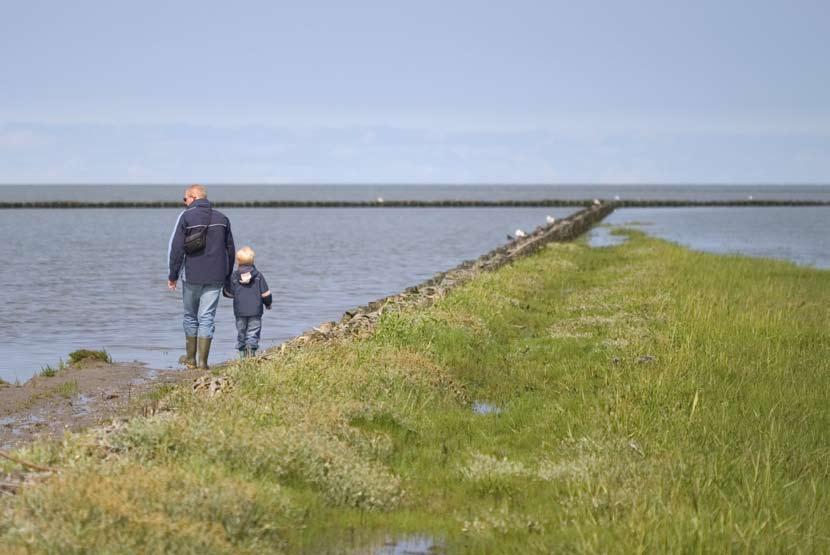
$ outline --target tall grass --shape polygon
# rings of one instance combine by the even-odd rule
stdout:
[[[63,469],[60,475],[1,503],[0,544],[21,552],[154,551],[190,553],[339,552],[387,537],[427,536],[452,553],[791,551],[830,551],[830,381],[828,377],[830,273],[778,262],[699,254],[631,232],[626,244],[593,250],[582,244],[555,244],[532,257],[472,281],[427,310],[387,313],[370,339],[316,345],[263,362],[243,361],[228,369],[236,388],[214,400],[194,396],[184,387],[171,392],[168,401],[177,411],[135,420],[105,436],[74,436],[63,445],[35,444],[20,455]],[[481,414],[471,409],[476,401],[498,409]]]

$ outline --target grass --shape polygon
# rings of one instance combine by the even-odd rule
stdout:
[[[80,363],[96,361],[107,363],[111,363],[112,359],[106,350],[94,350],[80,349],[69,354],[69,360],[71,365],[76,365]]]
[[[68,354],[69,360],[68,364],[61,359],[56,367],[49,365],[41,367],[40,376],[45,377],[53,377],[70,366],[76,366],[91,362],[99,362],[112,363],[111,357],[106,350],[94,350],[80,349]]]
[[[427,310],[386,314],[370,339],[312,346],[269,361],[242,361],[227,369],[236,384],[230,393],[208,400],[180,387],[168,393],[176,412],[136,419],[108,435],[72,436],[62,445],[39,443],[22,450],[22,458],[63,468],[61,474],[12,498],[0,498],[0,542],[9,552],[334,553],[363,548],[384,538],[429,537],[452,553],[639,552],[827,552],[830,548],[830,383],[827,375],[830,346],[830,273],[779,262],[700,254],[631,231],[625,244],[596,250],[581,244],[555,244],[532,257],[472,281]],[[502,409],[481,415],[471,409],[476,401]]]
[[[50,390],[53,393],[65,398],[71,397],[78,393],[79,389],[77,380],[72,380],[61,384]]]
[[[67,367],[66,363],[61,359],[58,364],[54,367],[50,365],[47,365],[41,368],[40,376],[45,377],[53,377],[63,370],[65,370]]]
[[[23,410],[31,408],[43,399],[48,399],[56,395],[65,398],[69,398],[75,395],[79,392],[79,386],[77,380],[71,380],[46,389],[30,396],[25,401],[18,405],[18,410]]]

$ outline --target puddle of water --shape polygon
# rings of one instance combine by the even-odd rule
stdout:
[[[487,415],[488,414],[500,414],[503,409],[493,404],[481,402],[474,402],[472,406],[472,410],[477,414]]]
[[[30,424],[32,425],[45,423],[46,422],[44,418],[40,416],[34,414],[30,414],[23,419],[22,424]]]
[[[72,400],[71,405],[73,408],[73,415],[76,416],[87,415],[90,411],[89,404],[92,399],[88,396],[83,394],[79,394]]]
[[[628,238],[623,235],[612,235],[611,232],[613,228],[605,226],[597,226],[592,228],[588,236],[588,244],[592,247],[609,247],[619,245],[625,242]]]
[[[11,416],[0,418],[0,427],[6,428],[6,433],[10,433],[15,436],[20,436],[25,428],[42,426],[46,425],[46,420],[43,418],[34,414],[30,414],[23,417]]]
[[[387,541],[380,547],[368,552],[374,555],[437,555],[445,552],[442,546],[440,545],[432,538],[424,536],[411,536],[399,539]]]

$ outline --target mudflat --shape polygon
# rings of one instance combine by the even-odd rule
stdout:
[[[0,384],[0,451],[13,449],[38,438],[61,439],[65,431],[79,431],[108,420],[120,414],[126,414],[141,410],[142,399],[152,387],[167,383],[172,383],[194,378],[196,371],[156,370],[134,363],[108,363],[97,361],[87,361],[61,370],[53,376],[36,376],[21,385]]]

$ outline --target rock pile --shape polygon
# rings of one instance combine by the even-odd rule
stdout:
[[[429,279],[398,294],[383,298],[345,312],[339,322],[326,322],[262,354],[260,358],[271,358],[291,349],[310,343],[351,336],[364,337],[370,334],[384,312],[401,310],[405,308],[427,306],[445,295],[452,289],[471,280],[480,273],[495,270],[506,264],[535,252],[548,243],[570,241],[584,233],[613,211],[613,205],[599,202],[568,217],[537,228],[525,237],[518,237],[504,245],[491,251],[475,260],[467,261],[448,271],[439,273]]]

